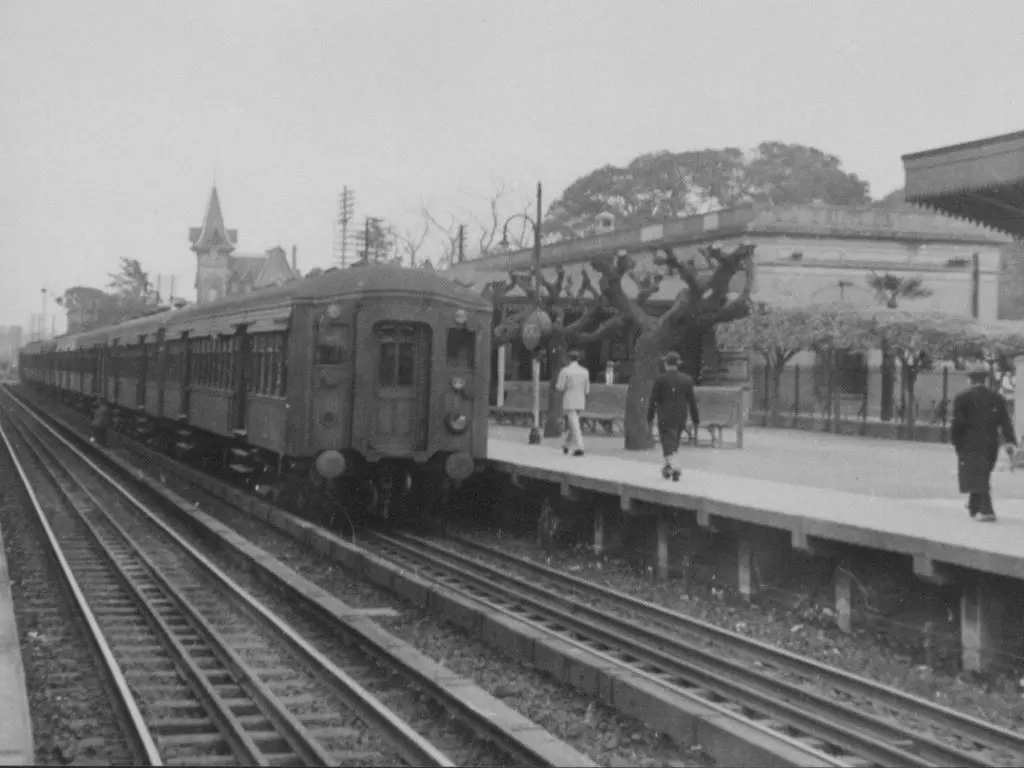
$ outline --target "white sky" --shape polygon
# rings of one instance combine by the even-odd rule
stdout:
[[[77,283],[103,287],[121,257],[139,258],[152,275],[177,275],[177,293],[193,300],[194,256],[189,250],[188,227],[200,225],[214,173],[229,228],[237,228],[242,252],[298,244],[301,269],[330,264],[336,198],[344,184],[357,190],[357,215],[378,215],[412,227],[422,202],[443,215],[485,199],[497,180],[507,182],[524,201],[541,179],[549,203],[573,180],[606,163],[622,164],[645,151],[755,145],[763,139],[802,142],[836,154],[880,196],[903,184],[901,154],[1024,128],[1024,4],[1016,0],[862,0],[701,0],[385,2],[143,1],[0,2],[0,324],[29,324],[29,313],[40,311],[41,287],[57,294]]]

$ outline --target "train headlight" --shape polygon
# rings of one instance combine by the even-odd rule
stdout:
[[[454,434],[461,434],[465,432],[468,427],[469,423],[467,416],[462,413],[454,413],[450,412],[446,415],[445,422],[448,430]]]
[[[453,390],[460,392],[464,391],[466,387],[466,380],[461,377],[453,377],[451,384]]]

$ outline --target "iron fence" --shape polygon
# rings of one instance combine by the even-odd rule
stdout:
[[[891,369],[891,375],[880,369],[850,371],[840,365],[787,365],[776,382],[771,370],[763,365],[751,369],[752,392],[750,422],[764,426],[948,442],[952,399],[969,385],[965,372],[949,368],[918,372],[911,394],[898,368]],[[1013,412],[1012,382],[1008,376],[993,375],[989,386],[1005,395],[1012,418]]]

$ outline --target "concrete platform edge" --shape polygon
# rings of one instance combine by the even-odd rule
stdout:
[[[0,766],[13,765],[34,765],[34,743],[27,687],[13,603],[13,598],[2,531],[0,531],[0,693]]]
[[[510,476],[515,480],[532,479],[636,502],[640,502],[674,511],[692,511],[699,515],[719,517],[789,532],[796,538],[804,539],[809,536],[838,543],[886,551],[974,571],[1024,580],[1024,559],[965,545],[953,547],[943,542],[841,522],[809,518],[801,515],[768,508],[758,508],[678,491],[661,490],[622,481],[570,474],[562,470],[521,464],[505,459],[490,458],[487,463],[495,470]]]

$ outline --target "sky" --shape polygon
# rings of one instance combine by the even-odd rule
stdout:
[[[545,206],[574,180],[605,164],[624,164],[643,152],[732,146],[750,149],[765,139],[804,143],[836,155],[880,197],[903,184],[902,154],[1023,129],[1024,4],[1016,0],[817,0],[562,0],[470,0],[449,2],[209,0],[198,2],[0,0],[0,323],[28,326],[30,313],[42,311],[42,288],[52,297],[77,284],[104,287],[122,258],[137,258],[153,277],[162,275],[165,296],[175,274],[175,293],[194,301],[195,254],[189,250],[188,229],[199,225],[215,179],[227,226],[239,230],[239,252],[297,245],[300,270],[330,266],[338,195],[346,185],[356,192],[356,216],[381,216],[416,239],[424,228],[423,207],[444,223],[486,218],[494,190],[504,185],[503,213],[517,209],[544,183]]]

